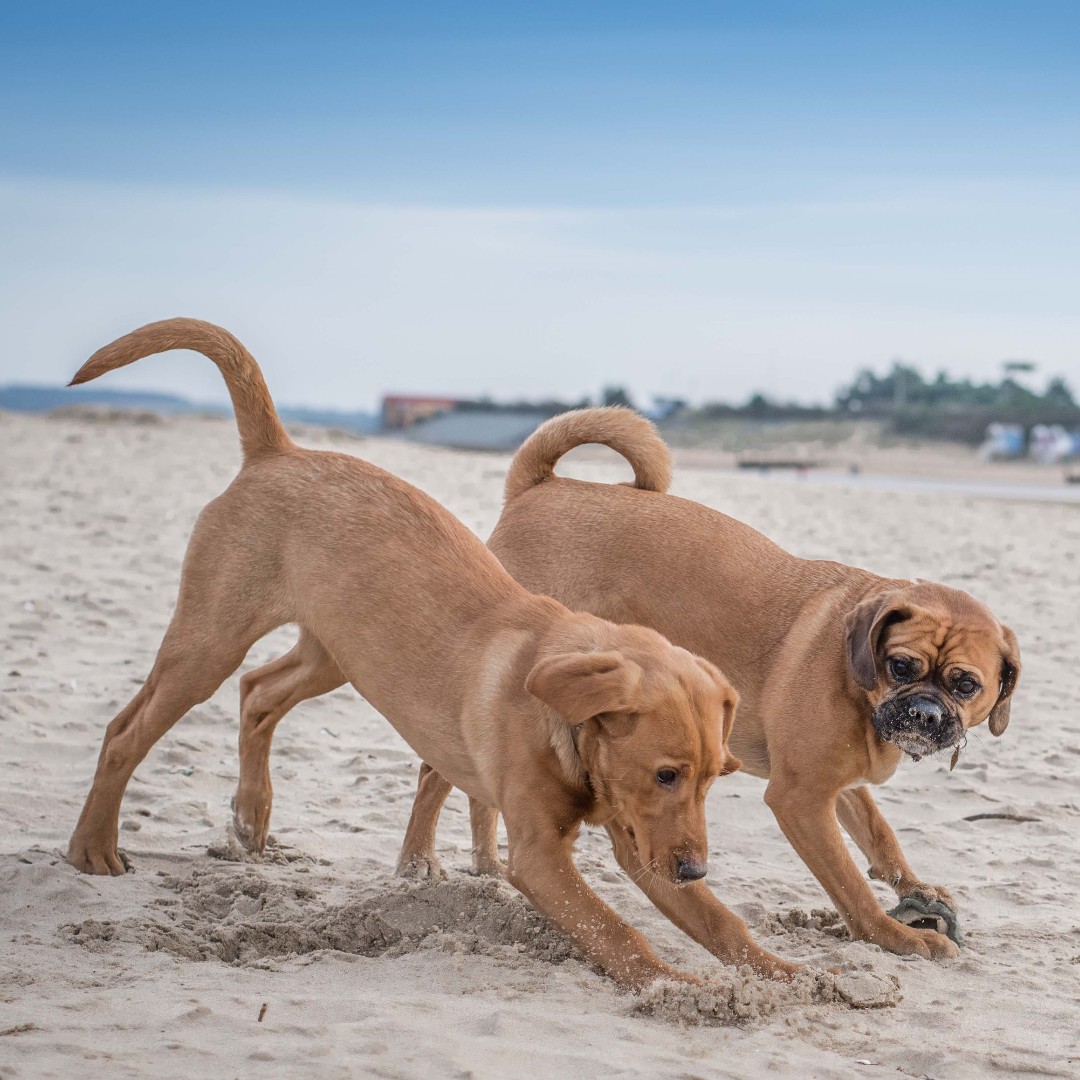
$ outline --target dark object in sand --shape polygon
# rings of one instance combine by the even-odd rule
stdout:
[[[927,903],[914,897],[906,897],[901,899],[898,905],[888,912],[889,916],[904,924],[917,929],[931,929],[943,934],[960,946],[964,944],[956,912],[948,905],[938,901]]]
[[[773,469],[802,470],[821,467],[822,463],[816,460],[799,459],[759,458],[740,457],[736,462],[737,469],[752,469],[766,472]]]
[[[1028,816],[1010,812],[985,812],[967,816],[962,820],[972,822],[986,820],[1003,820],[1017,822],[1037,822],[1042,820],[1036,817]]]

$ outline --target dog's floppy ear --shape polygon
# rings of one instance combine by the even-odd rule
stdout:
[[[738,771],[742,766],[742,762],[731,754],[728,745],[731,733],[733,729],[739,698],[738,694],[717,667],[702,657],[694,657],[721,692],[721,744],[724,760],[719,772],[720,777]]]
[[[848,669],[857,684],[866,691],[872,690],[877,682],[877,653],[882,633],[887,626],[911,617],[912,611],[911,606],[900,600],[896,592],[889,592],[873,596],[863,601],[849,613],[846,619],[846,653]]]
[[[1021,667],[1018,643],[1014,633],[1008,626],[1002,626],[1002,632],[1004,643],[1000,679],[1001,688],[997,702],[989,714],[989,729],[994,736],[1001,736],[1007,728],[1010,718],[1011,697],[1018,680]]]
[[[643,673],[639,665],[615,651],[564,654],[540,662],[530,671],[525,684],[526,690],[558,713],[573,727],[603,713],[622,713],[634,711],[638,700],[638,692]]]
[[[733,728],[738,704],[738,693],[728,685],[723,699],[722,728],[722,745],[725,756],[725,761],[720,770],[719,775],[724,776],[737,771],[742,768],[742,761],[734,756],[730,751],[728,747],[729,738]]]

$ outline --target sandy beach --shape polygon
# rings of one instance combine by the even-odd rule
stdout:
[[[815,967],[841,966],[850,986],[869,979],[898,988],[881,1008],[859,1008],[809,977],[787,990],[725,969],[662,918],[619,870],[602,832],[583,835],[578,864],[599,892],[650,938],[664,959],[718,980],[716,999],[623,993],[585,964],[507,884],[470,877],[467,801],[456,792],[448,804],[438,847],[448,880],[405,884],[392,874],[415,788],[417,759],[384,719],[349,689],[301,706],[281,724],[274,747],[274,847],[263,861],[240,860],[225,833],[237,771],[238,674],[174,728],[137,771],[124,802],[120,836],[137,872],[115,880],[80,876],[61,857],[89,784],[104,727],[144,679],[172,610],[183,550],[198,510],[233,478],[240,458],[235,426],[230,418],[59,418],[0,414],[0,1077],[8,1077],[665,1077],[1080,1076],[1080,719],[1075,698],[1080,639],[1080,509],[1071,504],[770,481],[686,460],[672,491],[740,517],[801,556],[839,559],[890,575],[928,577],[972,591],[1018,632],[1025,664],[1008,732],[999,740],[980,727],[951,774],[946,759],[904,764],[878,798],[918,873],[951,889],[960,904],[967,948],[945,964],[894,956],[846,936],[821,889],[782,837],[754,778],[737,774],[717,782],[709,798],[710,884],[771,950]],[[497,519],[508,456],[468,454],[305,429],[299,442],[360,455],[425,489],[485,538]],[[565,472],[604,483],[627,476],[624,466],[590,456],[566,463]],[[254,647],[241,672],[282,653],[295,637],[283,628]]]

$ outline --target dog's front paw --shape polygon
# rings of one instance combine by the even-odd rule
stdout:
[[[70,840],[67,856],[68,862],[82,873],[104,876],[122,876],[133,869],[133,865],[126,854],[115,846],[115,842],[108,842],[82,837],[77,833]]]
[[[403,878],[411,880],[445,880],[448,875],[437,858],[433,854],[420,852],[403,854],[398,863],[396,870],[397,875]]]
[[[901,955],[916,955],[926,959],[947,959],[959,956],[959,946],[943,933],[923,927],[907,925],[893,917],[887,917],[857,936],[879,945],[883,949]]]
[[[912,899],[927,907],[932,904],[939,903],[951,909],[953,913],[958,913],[959,907],[950,892],[943,887],[929,885],[922,882],[916,882],[911,885],[898,890],[898,896],[899,900]]]

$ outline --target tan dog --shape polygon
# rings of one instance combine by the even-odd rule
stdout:
[[[271,796],[266,761],[273,726],[294,702],[349,680],[446,779],[504,815],[510,841],[508,879],[617,981],[636,988],[660,976],[686,978],[657,960],[647,944],[590,890],[573,865],[570,851],[582,820],[608,826],[624,866],[678,906],[693,899],[679,887],[706,874],[705,794],[714,778],[739,767],[726,748],[737,697],[715,666],[673,646],[653,630],[610,623],[526,592],[472,533],[428,496],[388,473],[347,455],[301,450],[287,438],[254,359],[230,334],[209,324],[179,318],[142,328],[94,354],[72,381],[79,384],[153,353],[180,348],[202,351],[220,367],[233,400],[244,454],[242,470],[226,491],[203,510],[189,542],[176,609],[147,682],[107,729],[91,791],[69,845],[69,859],[80,871],[121,875],[127,867],[117,848],[119,810],[127,781],[153,744],[193,706],[207,699],[238,666],[253,643],[279,624],[298,622],[302,637],[291,654],[244,680],[238,823],[249,839],[264,837]],[[732,956],[773,972],[795,970],[747,940],[731,941]]]
[[[870,861],[870,875],[891,885],[899,896],[956,906],[946,890],[924,884],[911,868],[865,785],[888,780],[905,752],[914,758],[961,745],[966,731],[987,719],[993,735],[1004,733],[1021,664],[1016,637],[982,605],[962,591],[931,583],[888,579],[837,563],[794,558],[752,528],[703,506],[664,494],[670,474],[669,452],[651,424],[627,410],[597,409],[565,414],[546,423],[519,449],[508,474],[504,512],[488,546],[525,587],[607,619],[644,623],[701,656],[719,658],[741,697],[731,745],[746,771],[769,780],[764,797],[788,839],[828,893],[854,935],[897,952],[940,958],[957,954],[954,942],[934,931],[909,928],[887,916],[849,855],[838,827],[838,820]],[[556,478],[554,463],[571,448],[586,443],[605,443],[626,457],[634,468],[639,489]],[[401,861],[403,868],[432,858],[435,824],[449,787],[436,773],[424,771]],[[475,865],[484,871],[497,865],[494,811],[473,804]]]

